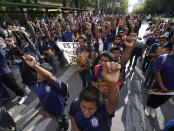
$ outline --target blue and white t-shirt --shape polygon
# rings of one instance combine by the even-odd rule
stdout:
[[[37,88],[37,95],[38,95],[41,102],[41,103],[46,111],[50,114],[56,117],[60,115],[61,115],[62,112],[64,112],[66,102],[65,104],[65,102],[61,95],[62,92],[61,83],[59,79],[57,79],[57,87],[54,86],[48,83],[49,82],[38,83]]]
[[[164,86],[168,89],[174,89],[174,83],[173,85],[174,79],[174,57],[173,57],[170,55],[164,54],[164,55],[159,56],[153,66],[153,70],[159,72],[160,72]],[[164,63],[163,60],[165,56],[166,55],[167,55],[167,57],[165,61]]]
[[[69,114],[74,117],[77,125],[79,129],[86,131],[105,131],[105,130],[101,124],[100,126],[99,119],[96,114],[96,113],[89,118],[85,118],[80,107],[79,105],[79,107],[77,111],[78,112],[74,112],[74,108],[75,108],[74,106],[76,101],[77,103],[78,99],[75,99],[72,103],[70,109]],[[105,118],[106,123],[109,122],[111,117],[110,116],[107,112],[105,106],[106,103],[104,102],[103,101],[100,105],[100,111],[103,115]]]

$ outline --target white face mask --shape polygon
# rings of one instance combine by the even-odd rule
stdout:
[[[17,64],[19,64],[23,61],[19,59],[15,60],[16,65]]]

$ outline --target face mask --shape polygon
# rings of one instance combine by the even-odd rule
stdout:
[[[19,59],[15,60],[16,65],[17,64],[19,64],[23,61]]]

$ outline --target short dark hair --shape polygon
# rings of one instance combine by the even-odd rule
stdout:
[[[42,36],[42,40],[43,42],[49,37],[46,36]]]
[[[96,102],[96,106],[99,107],[100,105],[100,92],[96,87],[92,86],[89,86],[85,88],[84,87],[79,96],[79,98],[80,103],[82,100],[89,102]]]
[[[85,43],[87,40],[87,39],[85,35],[80,35],[79,39],[82,39]]]
[[[110,50],[110,52],[111,52],[115,51],[113,50],[120,51],[120,46],[113,46]]]
[[[108,51],[105,51],[100,54],[100,58],[103,56],[107,57],[110,61],[111,63],[114,59],[114,57],[112,53]]]
[[[119,38],[121,39],[121,36],[120,35],[116,35],[114,39]]]

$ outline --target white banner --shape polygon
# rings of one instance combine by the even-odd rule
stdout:
[[[76,50],[79,46],[78,42],[57,42],[56,45],[61,49],[63,53],[65,58],[67,59],[68,63],[76,64],[75,63],[77,62],[73,62],[75,61],[73,60],[77,58],[76,51]]]

